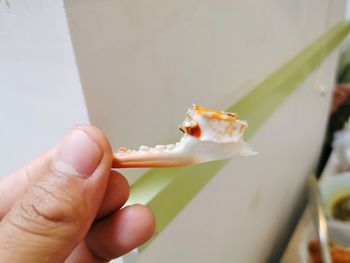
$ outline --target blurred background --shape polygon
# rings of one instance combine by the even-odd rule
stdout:
[[[214,108],[225,109],[233,105],[306,49],[301,60],[308,65],[315,59],[307,56],[309,48],[317,45],[317,40],[328,33],[347,18],[347,0],[232,0],[210,1],[177,0],[173,1],[81,0],[0,0],[0,175],[4,176],[54,145],[71,126],[77,123],[91,123],[105,132],[115,150],[121,146],[136,148],[140,145],[154,145],[175,142],[180,136],[176,126],[182,121],[186,109],[195,103]],[[342,129],[349,116],[350,46],[339,38],[328,56],[289,93],[279,92],[285,99],[248,141],[259,154],[251,158],[238,158],[231,161],[212,178],[208,183],[141,253],[136,252],[118,261],[147,263],[154,262],[279,262],[287,251],[288,244],[306,204],[305,189],[307,175],[317,172],[320,177],[332,152],[333,133]],[[122,171],[132,183],[145,173],[145,169]],[[257,97],[256,104],[265,103]]]

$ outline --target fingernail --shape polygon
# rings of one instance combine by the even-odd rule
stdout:
[[[101,160],[103,154],[102,150],[92,139],[87,133],[79,129],[72,129],[62,140],[58,147],[56,152],[53,158],[53,164],[54,168],[61,173],[71,175],[89,176],[95,171],[99,164]]]

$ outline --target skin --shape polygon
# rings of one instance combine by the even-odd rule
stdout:
[[[101,131],[94,127],[86,125],[80,125],[73,128],[56,147],[45,153],[29,164],[6,177],[0,181],[0,245],[0,262],[75,262],[94,263],[107,262],[124,254],[145,242],[153,235],[155,228],[155,220],[149,209],[141,205],[135,205],[123,207],[128,198],[129,188],[127,181],[120,173],[111,170],[112,160],[112,151],[108,141]],[[61,160],[74,162],[74,170],[61,165]]]

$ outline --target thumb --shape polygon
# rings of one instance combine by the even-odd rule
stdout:
[[[68,133],[57,147],[52,156],[44,163],[34,166],[29,165],[28,172],[29,183],[26,193],[16,203],[0,223],[0,262],[63,262],[74,248],[84,237],[88,231],[95,217],[104,196],[111,167],[112,155],[108,142],[102,133],[94,127],[88,126],[77,126]]]

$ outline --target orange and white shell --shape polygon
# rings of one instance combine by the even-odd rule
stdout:
[[[231,158],[236,155],[248,156],[255,154],[248,145],[244,142],[243,137],[244,132],[247,127],[247,123],[243,121],[235,114],[222,111],[213,110],[196,105],[193,105],[192,109],[188,109],[185,119],[179,127],[184,133],[180,141],[175,144],[163,145],[158,145],[154,147],[142,146],[137,150],[131,150],[124,147],[120,148],[114,155],[114,160],[113,167],[117,168],[138,167],[170,167],[188,165],[209,161]]]

